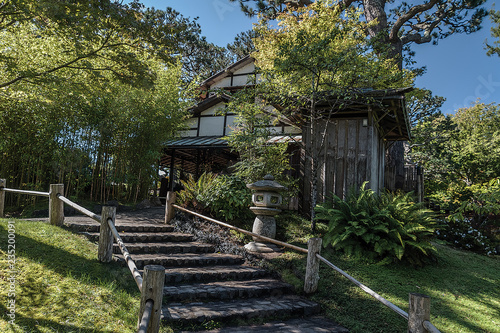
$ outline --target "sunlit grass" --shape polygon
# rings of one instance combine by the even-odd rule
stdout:
[[[329,248],[322,250],[322,255],[339,267],[405,311],[408,311],[408,294],[413,292],[426,294],[431,297],[431,322],[443,332],[457,332],[472,333],[483,332],[496,333],[500,332],[500,256],[489,257],[455,249],[443,244],[436,244],[438,252],[438,263],[421,268],[415,268],[409,265],[399,264],[381,266],[358,260],[354,260]],[[371,333],[378,332],[406,332],[407,324],[404,319],[371,297],[342,276],[321,263],[318,291],[311,298],[320,303],[327,316],[356,333],[361,332]],[[303,290],[303,279],[305,275],[305,256],[294,253],[288,253],[271,261],[270,265],[281,273],[284,279],[295,286],[298,291]],[[297,225],[287,228],[286,240],[292,242],[306,236],[303,232],[293,235],[290,230],[301,229]],[[301,223],[303,230],[308,230],[308,222],[288,219],[288,223]]]
[[[0,220],[0,289],[1,309],[0,332],[135,332],[136,328],[140,293],[129,271],[115,263],[103,264],[97,261],[97,245],[90,242],[84,237],[45,223],[15,220],[16,270],[16,316],[14,325],[9,324],[6,315],[8,296],[7,280],[9,273],[7,257],[7,220]]]

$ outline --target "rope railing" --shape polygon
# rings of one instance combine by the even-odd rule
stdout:
[[[6,188],[1,188],[3,191],[12,193],[21,194],[31,195],[38,196],[49,197],[49,192],[33,191],[29,190],[25,190]]]
[[[428,308],[430,314],[430,300],[428,296],[417,294],[410,294],[410,312],[412,309],[412,304],[418,304],[418,308],[409,314],[383,297],[342,270],[320,255],[317,251],[315,256],[313,256],[348,279],[356,285],[362,290],[399,315],[408,321],[408,325],[416,329],[411,331],[417,333],[421,332],[441,333],[430,321],[423,317],[425,312],[422,308]],[[170,195],[167,195],[166,212],[165,222],[168,222],[173,216],[173,207],[187,213],[217,224],[253,237],[303,253],[310,254],[309,250],[291,244],[275,240],[228,224],[189,210],[173,203],[168,201]],[[313,276],[318,275],[318,272],[311,273],[306,271],[306,280],[308,275]],[[316,277],[316,284],[320,277]],[[176,198],[173,194],[170,198]],[[309,269],[310,263],[307,264]]]
[[[136,265],[119,234],[114,224],[112,219],[108,219],[107,221],[116,242],[120,249],[130,271],[140,291],[142,291],[143,279]]]
[[[371,289],[354,278],[333,264],[325,258],[318,254],[316,254],[316,257],[328,266],[336,271],[348,279],[363,290],[365,292],[370,295],[389,308],[407,320],[408,320],[408,313],[404,311],[386,299],[375,292]]]
[[[426,320],[423,323],[424,328],[430,333],[441,333],[432,323]]]
[[[87,216],[93,219],[98,222],[101,222],[101,216],[96,214],[77,204],[73,202],[67,198],[62,195],[58,194],[57,197],[66,204]]]
[[[180,210],[209,221],[228,228],[250,236],[260,239],[264,241],[285,247],[292,249],[296,251],[308,254],[308,250],[288,243],[283,242],[267,237],[245,230],[228,224],[211,218],[195,212],[186,209],[180,206],[173,204],[172,206]]]
[[[147,300],[145,305],[143,314],[141,320],[139,324],[139,328],[137,332],[138,333],[146,333],[150,323],[151,319],[154,302],[154,301],[150,299],[148,300]]]

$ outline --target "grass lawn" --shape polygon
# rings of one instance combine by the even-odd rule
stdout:
[[[90,242],[84,237],[45,223],[19,220],[15,220],[15,253],[16,257],[15,268],[15,297],[9,297],[10,277],[11,277],[8,256],[8,220],[0,220],[0,310],[2,314],[0,318],[0,332],[136,332],[136,328],[140,293],[128,269],[115,263],[102,264],[97,261],[97,245]],[[10,324],[7,315],[8,301],[15,299],[15,316],[14,325]]]
[[[15,286],[16,315],[14,326],[8,323],[7,311],[10,273],[8,258],[8,220],[0,220],[0,321],[0,332],[135,332],[139,302],[139,292],[128,269],[114,263],[102,264],[97,261],[97,246],[84,237],[44,223],[15,220],[16,268],[17,272]],[[440,263],[418,269],[404,265],[380,266],[352,260],[343,255],[327,249],[321,252],[326,258],[404,310],[408,311],[408,293],[413,292],[428,294],[431,298],[431,322],[443,332],[500,332],[500,260],[499,256],[491,258],[453,249],[444,245],[437,245]],[[405,320],[363,292],[339,274],[321,264],[319,290],[312,298],[321,304],[327,316],[350,329],[352,333],[365,332],[406,332]],[[305,271],[305,256],[294,253],[286,253],[268,263],[280,272],[285,280],[295,285],[298,291],[302,290]],[[278,238],[303,244],[309,236],[305,231],[304,220],[283,216],[278,222]],[[162,327],[160,332],[171,332],[170,328]]]
[[[426,294],[431,297],[431,322],[443,332],[468,332],[472,333],[483,332],[496,333],[500,332],[500,256],[489,257],[455,249],[443,244],[436,244],[438,252],[438,263],[421,268],[415,268],[409,265],[399,264],[380,266],[361,261],[355,261],[328,248],[322,250],[322,255],[334,264],[402,309],[407,312],[409,293],[413,292]],[[406,332],[407,324],[404,319],[371,297],[338,273],[325,265],[320,263],[320,279],[317,293],[313,294],[312,299],[320,303],[328,316],[356,333],[360,332],[375,333]],[[271,261],[269,265],[278,270],[286,281],[295,285],[297,290],[303,290],[303,280],[306,262],[305,256],[294,253],[288,253]],[[284,217],[288,222],[287,230],[281,229],[282,236],[290,241],[296,240],[303,243],[308,235],[298,230],[305,230],[296,226],[305,222]]]

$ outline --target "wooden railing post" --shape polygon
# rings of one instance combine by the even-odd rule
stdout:
[[[98,260],[102,262],[110,262],[112,259],[113,235],[110,227],[107,220],[111,219],[114,225],[116,214],[116,206],[102,206],[101,217],[100,234],[98,244]]]
[[[174,218],[175,214],[175,209],[172,205],[175,203],[176,199],[176,193],[172,191],[168,191],[166,197],[165,219],[165,221],[166,225],[167,224]]]
[[[50,224],[60,226],[64,223],[64,202],[59,199],[58,195],[64,195],[64,184],[51,184],[49,194],[49,218]]]
[[[146,265],[144,268],[143,281],[141,295],[140,307],[138,323],[138,328],[139,328],[148,299],[153,301],[153,307],[147,331],[149,333],[158,333],[160,325],[164,283],[165,279],[165,267],[158,265]]]
[[[409,301],[408,324],[408,333],[425,333],[429,332],[423,326],[424,321],[430,321],[430,297],[426,295],[417,293],[409,293]]]
[[[322,238],[311,238],[308,242],[308,251],[306,271],[305,279],[304,288],[305,293],[314,293],[317,289],[319,278],[319,267],[320,261],[316,255],[320,253],[322,242]]]
[[[0,218],[3,218],[4,216],[5,198],[5,193],[3,190],[6,184],[6,179],[0,179]]]

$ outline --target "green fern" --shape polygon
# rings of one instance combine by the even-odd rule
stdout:
[[[357,191],[351,190],[343,200],[334,195],[332,201],[318,205],[315,209],[316,213],[316,220],[328,221],[328,230],[324,237],[325,246],[329,244],[335,248],[343,251],[348,255],[357,258],[366,258],[379,261],[381,263],[388,263],[397,260],[409,262],[414,265],[422,265],[426,260],[434,258],[435,249],[430,242],[436,226],[435,218],[432,212],[426,209],[420,204],[414,202],[412,194],[393,193],[384,193],[380,195],[370,189],[366,189],[367,181]]]

